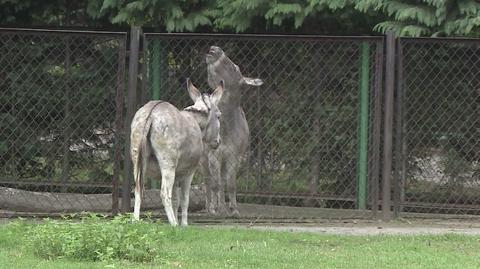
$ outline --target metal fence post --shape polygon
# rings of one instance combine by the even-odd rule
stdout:
[[[124,108],[125,74],[126,48],[126,37],[120,44],[119,49],[118,62],[118,66],[117,83],[118,83],[116,95],[115,135],[114,156],[114,166],[112,184],[112,214],[114,215],[118,214],[119,210],[119,181],[121,170],[121,144],[123,140],[121,139],[121,135],[123,135],[125,130],[123,127],[124,122],[123,115]]]
[[[154,40],[153,43],[152,63],[151,68],[152,66],[152,90],[151,95],[153,100],[159,100],[160,98],[161,67],[161,49],[159,40]]]
[[[404,169],[403,164],[406,158],[403,153],[404,152],[403,123],[403,97],[404,99],[403,90],[403,53],[401,43],[399,38],[397,44],[397,62],[396,60],[397,75],[395,109],[396,118],[395,121],[395,153],[394,176],[394,218],[398,217],[401,211],[402,195],[403,197]]]
[[[65,39],[65,47],[66,51],[64,69],[65,67],[65,78],[64,82],[65,88],[64,102],[65,100],[64,113],[64,120],[63,124],[64,128],[63,135],[63,140],[64,146],[62,162],[61,187],[60,189],[64,194],[67,190],[67,183],[69,179],[70,175],[70,147],[71,129],[71,125],[73,122],[71,118],[72,103],[71,92],[71,87],[70,83],[71,77],[71,57],[70,36],[67,35]]]
[[[138,26],[132,26],[131,29],[130,38],[128,78],[128,89],[127,106],[126,129],[125,161],[125,175],[122,186],[122,212],[128,212],[130,209],[130,200],[131,189],[132,167],[130,155],[130,125],[136,109],[137,103],[137,79],[138,71],[139,49],[139,45],[141,28]]]
[[[384,220],[387,221],[391,219],[391,181],[392,159],[392,147],[393,125],[393,111],[395,72],[395,33],[392,31],[388,31],[386,35],[386,52],[385,87],[384,121],[384,133],[383,156],[383,161],[382,180],[383,184],[382,189],[382,215]]]
[[[375,62],[374,100],[373,124],[372,151],[371,180],[371,197],[372,209],[374,217],[377,217],[379,206],[379,202],[380,184],[379,180],[380,176],[380,146],[381,142],[382,108],[383,73],[384,61],[384,42],[376,43]]]

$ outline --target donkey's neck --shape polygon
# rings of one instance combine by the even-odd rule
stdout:
[[[226,86],[222,97],[220,101],[218,106],[219,108],[222,112],[241,107],[241,98],[242,96],[240,87],[231,87],[227,88],[227,86]]]
[[[201,130],[206,125],[208,116],[204,113],[197,111],[182,110],[180,113],[186,120],[199,126]]]

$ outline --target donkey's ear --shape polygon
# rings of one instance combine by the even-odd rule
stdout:
[[[223,94],[224,90],[224,82],[225,81],[221,80],[219,85],[218,86],[214,91],[211,96],[212,100],[215,105],[219,105],[218,104]]]
[[[187,88],[190,98],[194,101],[192,102],[196,102],[196,101],[201,95],[200,91],[193,85],[189,78],[187,78]]]
[[[255,78],[243,77],[243,81],[242,82],[248,85],[255,86],[261,86],[263,84],[263,80],[258,78]]]

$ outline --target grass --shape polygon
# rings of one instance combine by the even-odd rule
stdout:
[[[190,227],[186,229],[176,229],[157,223],[143,223],[140,231],[145,231],[146,235],[153,232],[157,235],[157,239],[147,240],[157,244],[155,257],[147,262],[134,262],[117,258],[93,261],[87,258],[53,258],[42,258],[33,234],[44,232],[48,224],[34,224],[19,223],[12,225],[0,225],[0,268],[124,268],[327,268],[343,268],[347,269],[362,268],[380,268],[384,269],[395,268],[420,268],[424,269],[435,268],[477,268],[480,263],[480,237],[448,234],[432,236],[343,236],[280,232],[257,231],[245,229]],[[97,224],[109,225],[109,221],[95,220]],[[90,224],[77,224],[88,230]],[[117,227],[133,224],[116,223]],[[45,242],[41,249],[47,248]],[[59,225],[66,224],[62,220]],[[144,239],[137,239],[142,243]]]

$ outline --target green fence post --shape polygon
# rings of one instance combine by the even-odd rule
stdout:
[[[359,88],[360,92],[359,121],[359,142],[358,140],[359,148],[357,178],[357,209],[366,209],[367,191],[367,167],[368,163],[367,159],[368,143],[368,121],[369,99],[369,65],[370,47],[367,42],[363,42],[361,46],[360,73],[360,84]]]

